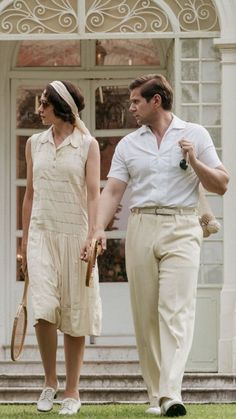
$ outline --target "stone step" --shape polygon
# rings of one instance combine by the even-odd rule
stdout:
[[[80,389],[81,402],[92,403],[144,403],[148,402],[146,389],[144,387],[140,388],[133,388],[125,387],[119,388],[115,387],[105,388],[84,388],[86,387]],[[191,403],[231,403],[236,401],[236,389],[223,389],[209,388],[205,390],[201,388],[189,389],[183,388],[182,393],[184,402]],[[41,391],[41,387],[27,388],[29,387],[11,387],[13,388],[4,387],[0,389],[0,403],[24,403],[29,402],[34,403],[38,398]],[[58,395],[59,400],[64,397],[61,390]]]
[[[82,372],[81,376],[80,385],[82,388],[91,386],[96,388],[101,386],[105,388],[112,387],[131,387],[138,388],[144,386],[144,382],[140,373],[124,373],[118,372],[114,373],[108,372],[103,374],[94,372],[89,374]],[[192,389],[192,390],[201,388],[204,390],[209,388],[222,389],[226,388],[229,389],[236,389],[236,376],[229,374],[205,374],[185,373],[183,381],[183,387]],[[14,373],[4,373],[0,374],[0,387],[42,387],[44,379],[44,373],[39,373],[35,374],[29,373]],[[62,388],[65,383],[65,374],[58,374],[58,378]]]
[[[183,383],[186,388],[201,388],[205,389],[210,388],[222,389],[227,388],[231,388],[236,389],[236,374],[211,373],[185,373],[184,376]]]
[[[147,395],[143,380],[140,373],[125,373],[108,371],[107,373],[95,372],[88,374],[82,373],[80,385],[81,401],[91,403],[147,403]],[[185,373],[183,383],[183,397],[184,401],[194,403],[228,403],[235,402],[236,398],[236,375],[232,374],[194,373]],[[35,402],[38,398],[42,388],[44,378],[43,373],[33,374],[32,372],[24,373],[18,373],[10,371],[12,373],[2,373],[0,376],[0,398],[1,402],[18,403],[31,402]],[[59,397],[62,397],[62,390],[65,384],[65,373],[58,374],[60,385]],[[10,365],[16,365],[15,362]]]
[[[138,354],[136,346],[132,345],[120,345],[116,346],[108,345],[92,345],[86,345],[85,351],[84,360],[107,360],[105,361],[113,360],[138,361]],[[40,360],[40,354],[37,345],[25,345],[20,359],[29,361],[31,360],[36,361]],[[57,352],[57,361],[64,361],[64,350],[62,345],[59,344]],[[3,352],[3,360],[10,360],[10,347],[5,345]]]
[[[138,359],[137,349],[135,345],[116,345],[118,346],[90,344],[85,348],[85,359],[82,369],[80,386],[81,400],[86,403],[147,403],[147,392],[141,374]],[[38,398],[43,385],[43,371],[37,346],[27,344],[24,349],[22,359],[14,363],[10,359],[10,349],[7,345],[1,352],[1,358],[6,360],[0,362],[0,403],[34,403]],[[184,374],[183,387],[183,398],[185,402],[198,403],[230,403],[236,401],[236,375],[232,374],[204,373],[193,373]],[[62,390],[65,384],[65,370],[63,346],[59,344],[57,356],[57,369],[60,386],[59,399],[63,397]]]
[[[80,395],[81,401],[94,402],[126,402],[133,401],[142,403],[147,401],[147,396],[146,389],[144,388],[135,389],[123,387],[123,388],[91,388],[92,387],[86,388],[85,387],[80,389]],[[16,387],[8,388],[10,387],[0,388],[0,400],[6,402],[20,402],[28,401],[35,402],[38,398],[41,392],[42,388],[40,387],[29,388],[27,387]],[[61,389],[58,393],[58,398],[60,401],[63,397],[63,392]]]
[[[127,361],[117,360],[116,359],[107,361],[106,360],[88,361],[90,360],[85,361],[82,367],[82,373],[87,374],[91,373],[98,374],[108,373],[112,374],[117,372],[122,373],[139,373],[140,369],[139,362],[134,360]],[[15,362],[9,361],[0,361],[0,372],[4,374],[11,373],[19,374],[28,373],[34,374],[43,373],[42,361],[34,361],[22,360]],[[65,366],[64,361],[57,361],[57,370],[59,374],[65,373]]]
[[[92,374],[86,375],[82,373],[80,381],[80,387],[83,388],[91,387],[94,388],[107,388],[114,387],[121,388],[125,387],[130,388],[139,388],[144,387],[144,383],[141,374]],[[19,388],[25,388],[25,387],[33,389],[36,387],[42,388],[44,381],[44,374],[21,374],[17,375],[13,374],[0,374],[0,389],[5,387],[12,388],[18,387]],[[64,388],[65,384],[65,374],[58,374],[58,378],[61,388]]]
[[[188,403],[202,403],[200,404],[209,403],[217,403],[221,404],[228,403],[235,403],[236,397],[236,388],[214,388],[208,388],[204,389],[195,387],[197,388],[183,388],[182,391],[183,400]]]

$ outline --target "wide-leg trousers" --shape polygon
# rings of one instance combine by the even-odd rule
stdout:
[[[198,274],[200,262],[200,250],[203,234],[197,215],[159,215],[131,213],[129,217],[126,240],[126,264],[137,345],[142,373],[147,389],[151,405],[158,405],[161,398],[166,397],[173,399],[181,400],[181,387],[186,363],[191,348],[194,328],[196,297]]]

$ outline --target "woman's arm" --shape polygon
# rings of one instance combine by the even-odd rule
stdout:
[[[98,202],[100,194],[100,155],[98,143],[94,138],[90,145],[86,166],[86,173],[87,195],[88,221],[88,239],[93,237],[95,221],[96,214]]]
[[[83,260],[87,260],[88,247],[89,247],[92,238],[93,238],[95,222],[96,214],[100,192],[100,155],[98,143],[94,138],[89,146],[88,156],[86,164],[86,172],[87,198],[88,223],[88,232],[86,241],[82,249],[81,253],[81,257]]]
[[[22,222],[23,234],[21,247],[22,255],[22,267],[23,271],[25,271],[27,264],[26,254],[28,237],[28,233],[31,215],[33,199],[33,172],[31,152],[31,139],[29,138],[26,144],[26,148],[25,153],[27,168],[27,180],[26,189],[23,201],[22,212]]]

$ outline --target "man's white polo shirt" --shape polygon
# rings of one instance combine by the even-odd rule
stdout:
[[[130,208],[135,207],[160,206],[177,207],[195,207],[198,202],[198,189],[199,179],[189,164],[187,170],[182,170],[179,165],[183,155],[179,143],[182,138],[186,138],[194,144],[196,155],[198,159],[209,167],[215,168],[221,165],[212,140],[207,130],[200,125],[186,122],[173,115],[173,119],[162,140],[159,149],[156,138],[149,127],[144,125],[135,131],[126,136],[118,143],[112,160],[112,164],[108,176],[121,180],[130,185],[131,189],[131,201]]]

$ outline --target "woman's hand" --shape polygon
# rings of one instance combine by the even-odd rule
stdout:
[[[22,239],[21,248],[21,255],[22,259],[21,266],[22,272],[25,274],[27,270],[27,241],[26,241]]]

